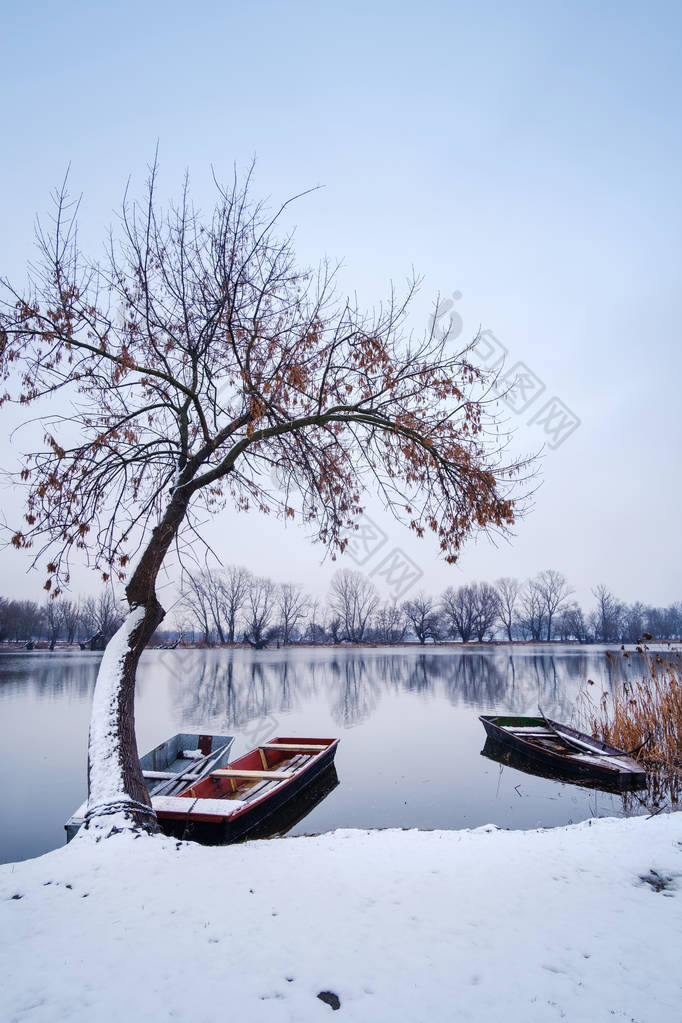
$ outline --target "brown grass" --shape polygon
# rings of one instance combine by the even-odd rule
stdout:
[[[633,756],[650,771],[678,775],[682,774],[682,653],[672,646],[665,654],[652,653],[645,645],[637,649],[644,654],[649,672],[637,682],[627,679],[615,684],[611,693],[603,692],[599,704],[595,704],[586,690],[581,694],[579,712],[581,721],[588,731],[617,747],[633,752]]]

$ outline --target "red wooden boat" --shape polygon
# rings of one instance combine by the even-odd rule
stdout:
[[[177,795],[152,797],[152,803],[163,831],[180,836],[185,832],[202,840],[229,843],[245,837],[288,802],[296,797],[333,763],[339,738],[275,737],[222,768],[212,771],[208,776]]]

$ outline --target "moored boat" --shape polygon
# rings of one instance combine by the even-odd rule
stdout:
[[[291,800],[295,799],[332,764],[339,742],[338,738],[275,737],[222,768],[212,771],[202,780],[191,784],[185,791],[178,794],[152,796],[152,803],[163,831],[180,837],[184,835],[201,840],[230,843],[262,830],[268,819]]]
[[[571,727],[543,717],[499,716],[481,715],[480,719],[488,736],[497,746],[511,751],[535,765],[548,768],[552,774],[565,778],[588,779],[607,782],[610,787],[627,789],[646,786],[646,772],[629,753]]]
[[[140,758],[140,764],[150,797],[182,791],[190,784],[199,780],[212,770],[224,767],[228,760],[234,736],[191,733],[178,733],[160,744]],[[72,839],[84,822],[88,804],[84,802],[65,824],[67,842]]]

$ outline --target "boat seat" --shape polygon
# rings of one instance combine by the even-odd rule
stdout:
[[[220,777],[231,778],[283,780],[288,779],[292,777],[292,773],[284,771],[259,771],[251,770],[231,769],[225,768],[211,772],[210,777]]]
[[[200,776],[193,774],[183,774],[179,772],[158,771],[150,770],[143,770],[142,773],[144,779],[165,780],[170,779],[183,780],[187,780],[191,781],[195,780]]]
[[[512,734],[516,734],[521,736],[536,737],[547,737],[556,736],[557,733],[550,730],[533,727],[513,726],[508,729]]]
[[[265,750],[276,750],[296,752],[307,753],[314,753],[321,752],[329,748],[328,745],[314,744],[276,743],[264,743],[259,748]]]

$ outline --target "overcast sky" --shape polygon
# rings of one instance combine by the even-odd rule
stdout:
[[[72,187],[83,194],[81,242],[97,253],[129,176],[140,190],[158,139],[163,190],[172,194],[188,167],[196,200],[206,210],[213,202],[210,167],[225,178],[257,156],[255,192],[276,202],[313,185],[325,186],[296,206],[297,248],[304,264],[326,255],[344,260],[344,283],[370,305],[414,269],[425,278],[412,326],[422,329],[437,292],[450,299],[461,320],[462,339],[486,329],[489,353],[506,351],[507,366],[523,373],[527,386],[508,413],[519,453],[545,444],[542,486],[511,544],[471,544],[455,568],[439,563],[434,548],[405,532],[375,503],[356,558],[333,564],[297,530],[263,518],[225,513],[209,534],[222,558],[324,594],[334,568],[360,562],[389,596],[393,585],[384,568],[402,556],[405,583],[431,592],[468,580],[531,575],[548,566],[564,572],[587,604],[592,586],[603,581],[623,599],[662,604],[682,598],[680,543],[681,195],[682,7],[677,3],[375,3],[152,3],[84,4],[35,4],[3,13],[0,272],[20,281],[31,253],[33,216],[49,207],[49,194],[70,163]],[[6,550],[0,557],[2,595],[39,597],[42,576],[25,576],[22,556]],[[17,504],[8,490],[2,501],[9,521],[17,521]],[[96,587],[96,579],[76,574],[77,586]],[[6,447],[4,468],[12,467],[12,450]]]

